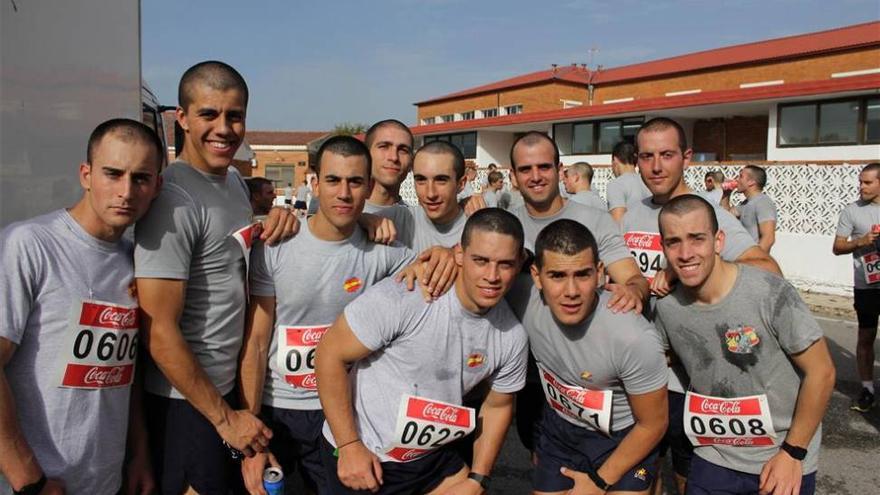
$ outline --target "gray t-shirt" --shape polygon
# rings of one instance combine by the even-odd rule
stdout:
[[[746,200],[738,207],[740,214],[740,220],[746,230],[757,243],[759,240],[759,224],[770,221],[777,221],[777,209],[775,204],[765,193],[760,193]]]
[[[306,202],[307,199],[310,193],[310,188],[306,185],[302,185],[297,188],[296,193],[296,201]]]
[[[602,210],[607,210],[607,206],[605,202],[595,191],[590,190],[588,191],[580,191],[574,194],[569,197],[570,200],[576,202],[595,208]]]
[[[244,328],[246,301],[246,251],[233,234],[250,225],[252,214],[246,186],[238,172],[232,166],[225,176],[202,173],[181,160],[171,164],[163,173],[164,182],[160,193],[147,214],[136,224],[135,277],[186,280],[185,300],[179,324],[183,337],[218,391],[225,395],[233,389]],[[183,397],[152,362],[146,368],[145,389],[153,394],[179,399]]]
[[[607,211],[590,207],[571,201],[565,201],[563,207],[555,214],[545,217],[532,217],[528,212],[525,205],[512,212],[521,222],[524,230],[525,242],[525,247],[533,251],[536,239],[541,230],[552,222],[561,219],[568,219],[576,221],[587,227],[596,239],[598,247],[600,260],[607,266],[628,257],[629,253],[625,246],[618,226]]]
[[[595,310],[587,320],[576,326],[561,325],[555,318],[529,275],[522,274],[506,298],[527,332],[531,351],[537,361],[568,385],[594,390],[612,390],[612,417],[610,425],[612,431],[620,431],[635,423],[627,394],[637,395],[656,391],[667,384],[667,367],[663,347],[653,326],[642,316],[633,312],[615,314],[606,307],[611,294],[601,291]]]
[[[382,462],[393,460],[384,453],[392,442],[399,405],[404,394],[460,405],[465,394],[486,379],[491,380],[491,389],[501,393],[512,393],[521,389],[525,383],[527,340],[525,332],[506,302],[502,301],[484,315],[471,314],[461,304],[454,288],[432,303],[426,303],[418,291],[407,291],[404,285],[387,279],[371,288],[344,309],[345,317],[354,334],[363,345],[374,352],[367,358],[356,363],[349,375],[353,391],[353,403],[359,435],[365,446],[378,455]],[[324,435],[330,442],[336,444],[325,421]]]
[[[0,299],[3,303],[0,336],[18,345],[4,371],[11,390],[21,431],[47,476],[64,480],[68,493],[111,495],[120,491],[128,421],[130,384],[134,372],[138,326],[137,303],[129,291],[134,278],[130,242],[123,240],[116,243],[105,242],[91,236],[63,209],[10,226],[0,231]],[[0,473],[0,493],[13,492]]]
[[[856,239],[862,237],[871,231],[873,225],[880,224],[880,206],[876,203],[869,203],[859,200],[846,206],[841,212],[836,232],[836,236],[852,239]],[[880,255],[873,246],[858,249],[853,252],[854,287],[858,289],[880,289],[880,281],[869,284],[866,279],[866,273],[867,269],[865,261],[866,257],[873,261],[872,266],[876,266],[876,256]],[[871,275],[876,271],[871,269]]]
[[[607,183],[606,190],[609,210],[621,207],[628,208],[630,203],[651,197],[651,193],[637,172],[621,174]]]
[[[438,246],[450,248],[460,242],[462,232],[467,221],[467,217],[462,209],[459,213],[452,221],[446,224],[436,224],[431,221],[421,206],[412,206],[410,208],[414,222],[412,249],[418,253],[433,246]]]
[[[698,193],[698,194],[714,206],[720,206],[721,201],[723,196],[723,191],[720,187],[716,187],[716,188],[710,191],[705,190]]]
[[[487,207],[499,207],[499,204],[502,199],[505,192],[501,189],[497,190],[485,189],[482,195]]]
[[[794,287],[777,275],[745,265],[737,265],[738,271],[736,282],[728,295],[717,304],[704,305],[691,302],[680,285],[672,294],[657,301],[656,326],[664,342],[676,352],[691,379],[691,388],[694,392],[715,397],[732,398],[766,394],[773,425],[777,435],[773,446],[738,447],[725,445],[711,445],[695,447],[696,454],[714,464],[746,473],[759,474],[767,461],[776,454],[790,427],[801,383],[800,375],[788,356],[802,352],[823,336],[822,331]],[[821,435],[821,425],[807,447],[808,454],[802,465],[805,475],[816,471]]]
[[[359,227],[348,239],[335,242],[318,239],[310,231],[308,222],[303,222],[296,237],[274,246],[255,245],[252,255],[252,264],[249,276],[252,295],[276,298],[275,323],[269,347],[267,378],[263,391],[263,404],[287,409],[314,410],[321,408],[314,382],[314,350],[322,334],[335,320],[346,306],[367,288],[397,272],[414,259],[413,252],[398,244],[388,246],[369,242]]]
[[[405,203],[401,202],[386,206],[373,204],[366,201],[363,212],[387,218],[392,221],[397,232],[397,241],[408,247],[412,247],[414,231],[414,209]]]
[[[524,205],[524,201],[521,192],[518,190],[510,190],[503,194],[499,201],[498,207],[506,210],[512,212]]]

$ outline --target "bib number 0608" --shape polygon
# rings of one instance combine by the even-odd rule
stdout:
[[[757,418],[751,418],[745,424],[740,418],[731,418],[725,422],[722,418],[716,417],[710,418],[707,425],[701,416],[692,416],[690,419],[690,425],[693,432],[698,435],[705,435],[708,431],[715,435],[720,436],[731,434],[744,437],[747,433],[752,436],[758,436],[767,435],[767,432],[762,421]]]
[[[449,428],[443,427],[438,428],[431,424],[423,425],[420,430],[419,424],[414,421],[408,421],[405,425],[401,437],[401,443],[406,444],[412,444],[415,440],[415,444],[421,447],[429,446],[432,448],[440,447],[449,442],[465,436],[465,432],[460,430],[453,432]]]

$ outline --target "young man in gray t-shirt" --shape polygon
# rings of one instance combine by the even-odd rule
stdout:
[[[865,166],[859,175],[860,199],[846,206],[840,215],[832,252],[837,255],[853,254],[854,304],[858,322],[858,338],[856,358],[859,377],[862,383],[862,389],[859,396],[854,399],[851,409],[861,412],[867,412],[875,404],[874,367],[874,348],[880,316],[880,163],[873,163]]]
[[[701,197],[686,195],[669,200],[659,215],[664,252],[680,283],[673,293],[657,302],[655,323],[667,345],[675,352],[691,379],[685,402],[684,429],[696,449],[688,479],[687,493],[814,493],[817,464],[821,438],[821,422],[834,386],[835,372],[821,329],[794,288],[779,276],[748,266],[721,261],[720,252],[725,240],[724,232],[719,230],[713,207]]]
[[[522,228],[513,216],[499,209],[484,209],[470,217],[455,255],[459,270],[453,289],[431,304],[390,281],[381,282],[349,305],[319,343],[316,364],[319,394],[327,419],[323,433],[328,442],[324,451],[330,480],[328,494],[347,493],[351,490],[369,490],[379,493],[422,493],[469,489],[475,493],[487,488],[491,471],[513,414],[513,393],[522,387],[525,379],[526,334],[503,299],[518,272],[522,261]],[[476,429],[477,437],[470,471],[448,444]],[[474,409],[461,405],[466,393],[488,378],[491,390],[482,405],[478,426]]]
[[[736,190],[745,195],[746,199],[738,207],[730,209],[740,220],[746,230],[760,247],[769,253],[775,241],[775,234],[777,219],[777,208],[772,199],[763,192],[767,182],[766,169],[753,165],[747,165],[740,171],[736,180],[737,184]]]
[[[638,312],[613,313],[606,306],[609,293],[600,290],[602,263],[598,261],[596,242],[589,230],[578,222],[562,219],[554,222],[541,231],[536,242],[535,258],[530,275],[521,275],[507,298],[528,334],[531,352],[535,357],[545,398],[543,421],[537,437],[535,452],[537,462],[533,478],[533,490],[540,493],[559,493],[573,488],[576,479],[579,486],[602,490],[643,492],[652,486],[657,469],[655,448],[667,426],[666,359],[656,330]]]
[[[150,493],[155,487],[137,386],[133,390],[139,334],[138,302],[133,289],[132,244],[122,237],[126,229],[147,211],[160,186],[159,172],[166,151],[154,131],[141,123],[126,119],[115,119],[100,124],[90,135],[86,160],[79,167],[79,180],[85,191],[75,206],[7,226],[0,234],[0,299],[3,305],[0,338],[0,493],[62,493],[112,495],[121,492],[124,472],[130,487]]]
[[[303,224],[296,238],[275,246],[254,246],[250,276],[250,309],[239,374],[243,405],[264,419],[274,434],[268,449],[277,457],[284,472],[291,475],[298,467],[312,492],[323,493],[326,481],[320,451],[324,418],[318,397],[314,371],[314,354],[320,338],[346,306],[369,287],[400,270],[415,258],[413,252],[398,244],[390,246],[369,242],[357,222],[370,188],[370,157],[368,149],[357,138],[338,136],[324,142],[316,155],[318,179],[317,186],[323,199],[316,214]],[[259,491],[268,454],[258,454],[242,462],[245,485],[251,492]]]
[[[650,192],[642,180],[636,168],[636,149],[634,145],[626,141],[621,141],[615,145],[612,151],[612,170],[614,177],[606,186],[606,194],[609,213],[616,222],[620,222],[627,210],[629,204],[651,196]]]

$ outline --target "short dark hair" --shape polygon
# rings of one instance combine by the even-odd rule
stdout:
[[[504,176],[500,172],[495,171],[491,172],[487,175],[487,182],[491,184],[492,183],[503,180]]]
[[[97,148],[107,135],[111,135],[125,142],[140,142],[148,145],[155,151],[157,160],[157,171],[161,169],[166,157],[166,152],[159,136],[153,129],[141,122],[125,118],[114,118],[101,123],[92,132],[88,141],[86,153],[86,162],[91,165]]]
[[[710,221],[710,227],[713,235],[718,232],[719,226],[714,207],[706,200],[702,197],[694,194],[685,194],[672,199],[661,208],[659,215],[659,228],[661,237],[663,237],[663,221],[664,215],[671,214],[679,217],[697,210],[701,210],[705,211]]]
[[[616,144],[612,150],[612,156],[622,163],[629,165],[634,165],[636,162],[636,147],[631,143],[627,141],[621,141]]]
[[[673,127],[676,131],[678,136],[678,144],[681,152],[685,152],[688,148],[686,134],[682,126],[674,120],[664,117],[656,117],[642,124],[637,132],[636,139],[637,141],[639,135],[644,132],[652,132],[663,131]]]
[[[474,230],[486,232],[492,232],[513,237],[517,245],[517,253],[522,252],[524,241],[524,234],[522,226],[519,220],[512,214],[500,208],[485,208],[478,211],[469,217],[462,232],[461,243],[462,249],[467,248],[470,243]]]
[[[765,169],[761,167],[754,165],[746,165],[744,168],[756,182],[758,184],[759,188],[763,190],[765,188],[767,181],[767,174]]]
[[[572,171],[576,173],[581,177],[585,178],[591,184],[594,173],[592,166],[586,162],[578,162],[569,166],[566,173]]]
[[[366,164],[366,171],[367,177],[369,177],[372,163],[370,152],[366,145],[358,139],[351,136],[339,135],[330,138],[323,142],[316,153],[315,164],[315,171],[320,181],[320,173],[323,157],[327,152],[345,157],[357,156],[364,157]]]
[[[402,122],[395,119],[386,119],[375,123],[366,131],[364,141],[367,147],[371,148],[374,140],[376,132],[385,127],[390,126],[396,127],[404,131],[408,134],[410,142],[410,147],[412,148],[414,144],[414,138],[412,133],[408,126]]]
[[[249,95],[247,84],[241,74],[231,66],[223,62],[211,60],[198,63],[186,70],[181,78],[178,88],[178,104],[185,112],[192,102],[193,96],[192,91],[195,84],[204,84],[215,90],[224,91],[236,89],[242,92],[245,106],[247,106]]]
[[[709,170],[711,171],[708,171],[704,174],[704,178],[709,178],[709,177],[713,178],[714,181],[719,183],[723,182],[724,178],[724,173],[719,170]]]
[[[253,199],[258,195],[262,193],[262,189],[264,185],[268,184],[274,188],[273,182],[263,177],[252,177],[245,180],[247,184],[249,191],[251,200]]]
[[[542,268],[544,260],[544,253],[548,251],[568,256],[572,256],[587,250],[591,250],[594,261],[598,262],[598,247],[595,238],[589,229],[581,223],[568,219],[559,219],[546,226],[538,235],[535,244],[535,263],[538,269]]]
[[[873,171],[874,172],[880,177],[880,162],[874,162],[867,164],[860,172],[860,173]]]
[[[553,165],[558,165],[560,162],[560,154],[559,149],[554,139],[551,138],[548,134],[538,131],[529,131],[516,138],[510,150],[510,161],[511,167],[515,168],[516,166],[514,159],[514,151],[518,144],[522,143],[527,146],[534,146],[543,141],[547,141],[553,146],[554,152],[554,161]]]
[[[453,159],[453,165],[456,181],[464,177],[466,169],[464,156],[458,147],[448,142],[439,140],[430,142],[419,148],[414,157],[422,153],[435,154],[444,154],[451,155]]]

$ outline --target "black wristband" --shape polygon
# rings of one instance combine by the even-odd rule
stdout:
[[[19,490],[14,492],[15,495],[38,495],[42,490],[47,482],[46,474],[42,474],[40,478],[34,483],[26,485]]]
[[[467,478],[476,481],[484,490],[488,490],[489,485],[491,480],[490,476],[477,473],[473,472],[469,472]]]
[[[790,456],[796,460],[800,461],[804,460],[808,452],[806,449],[794,446],[784,441],[783,442],[780,447],[780,449],[786,452]]]
[[[587,474],[596,486],[600,489],[604,491],[608,491],[611,487],[598,473],[597,471],[591,470],[587,470],[586,474]]]

